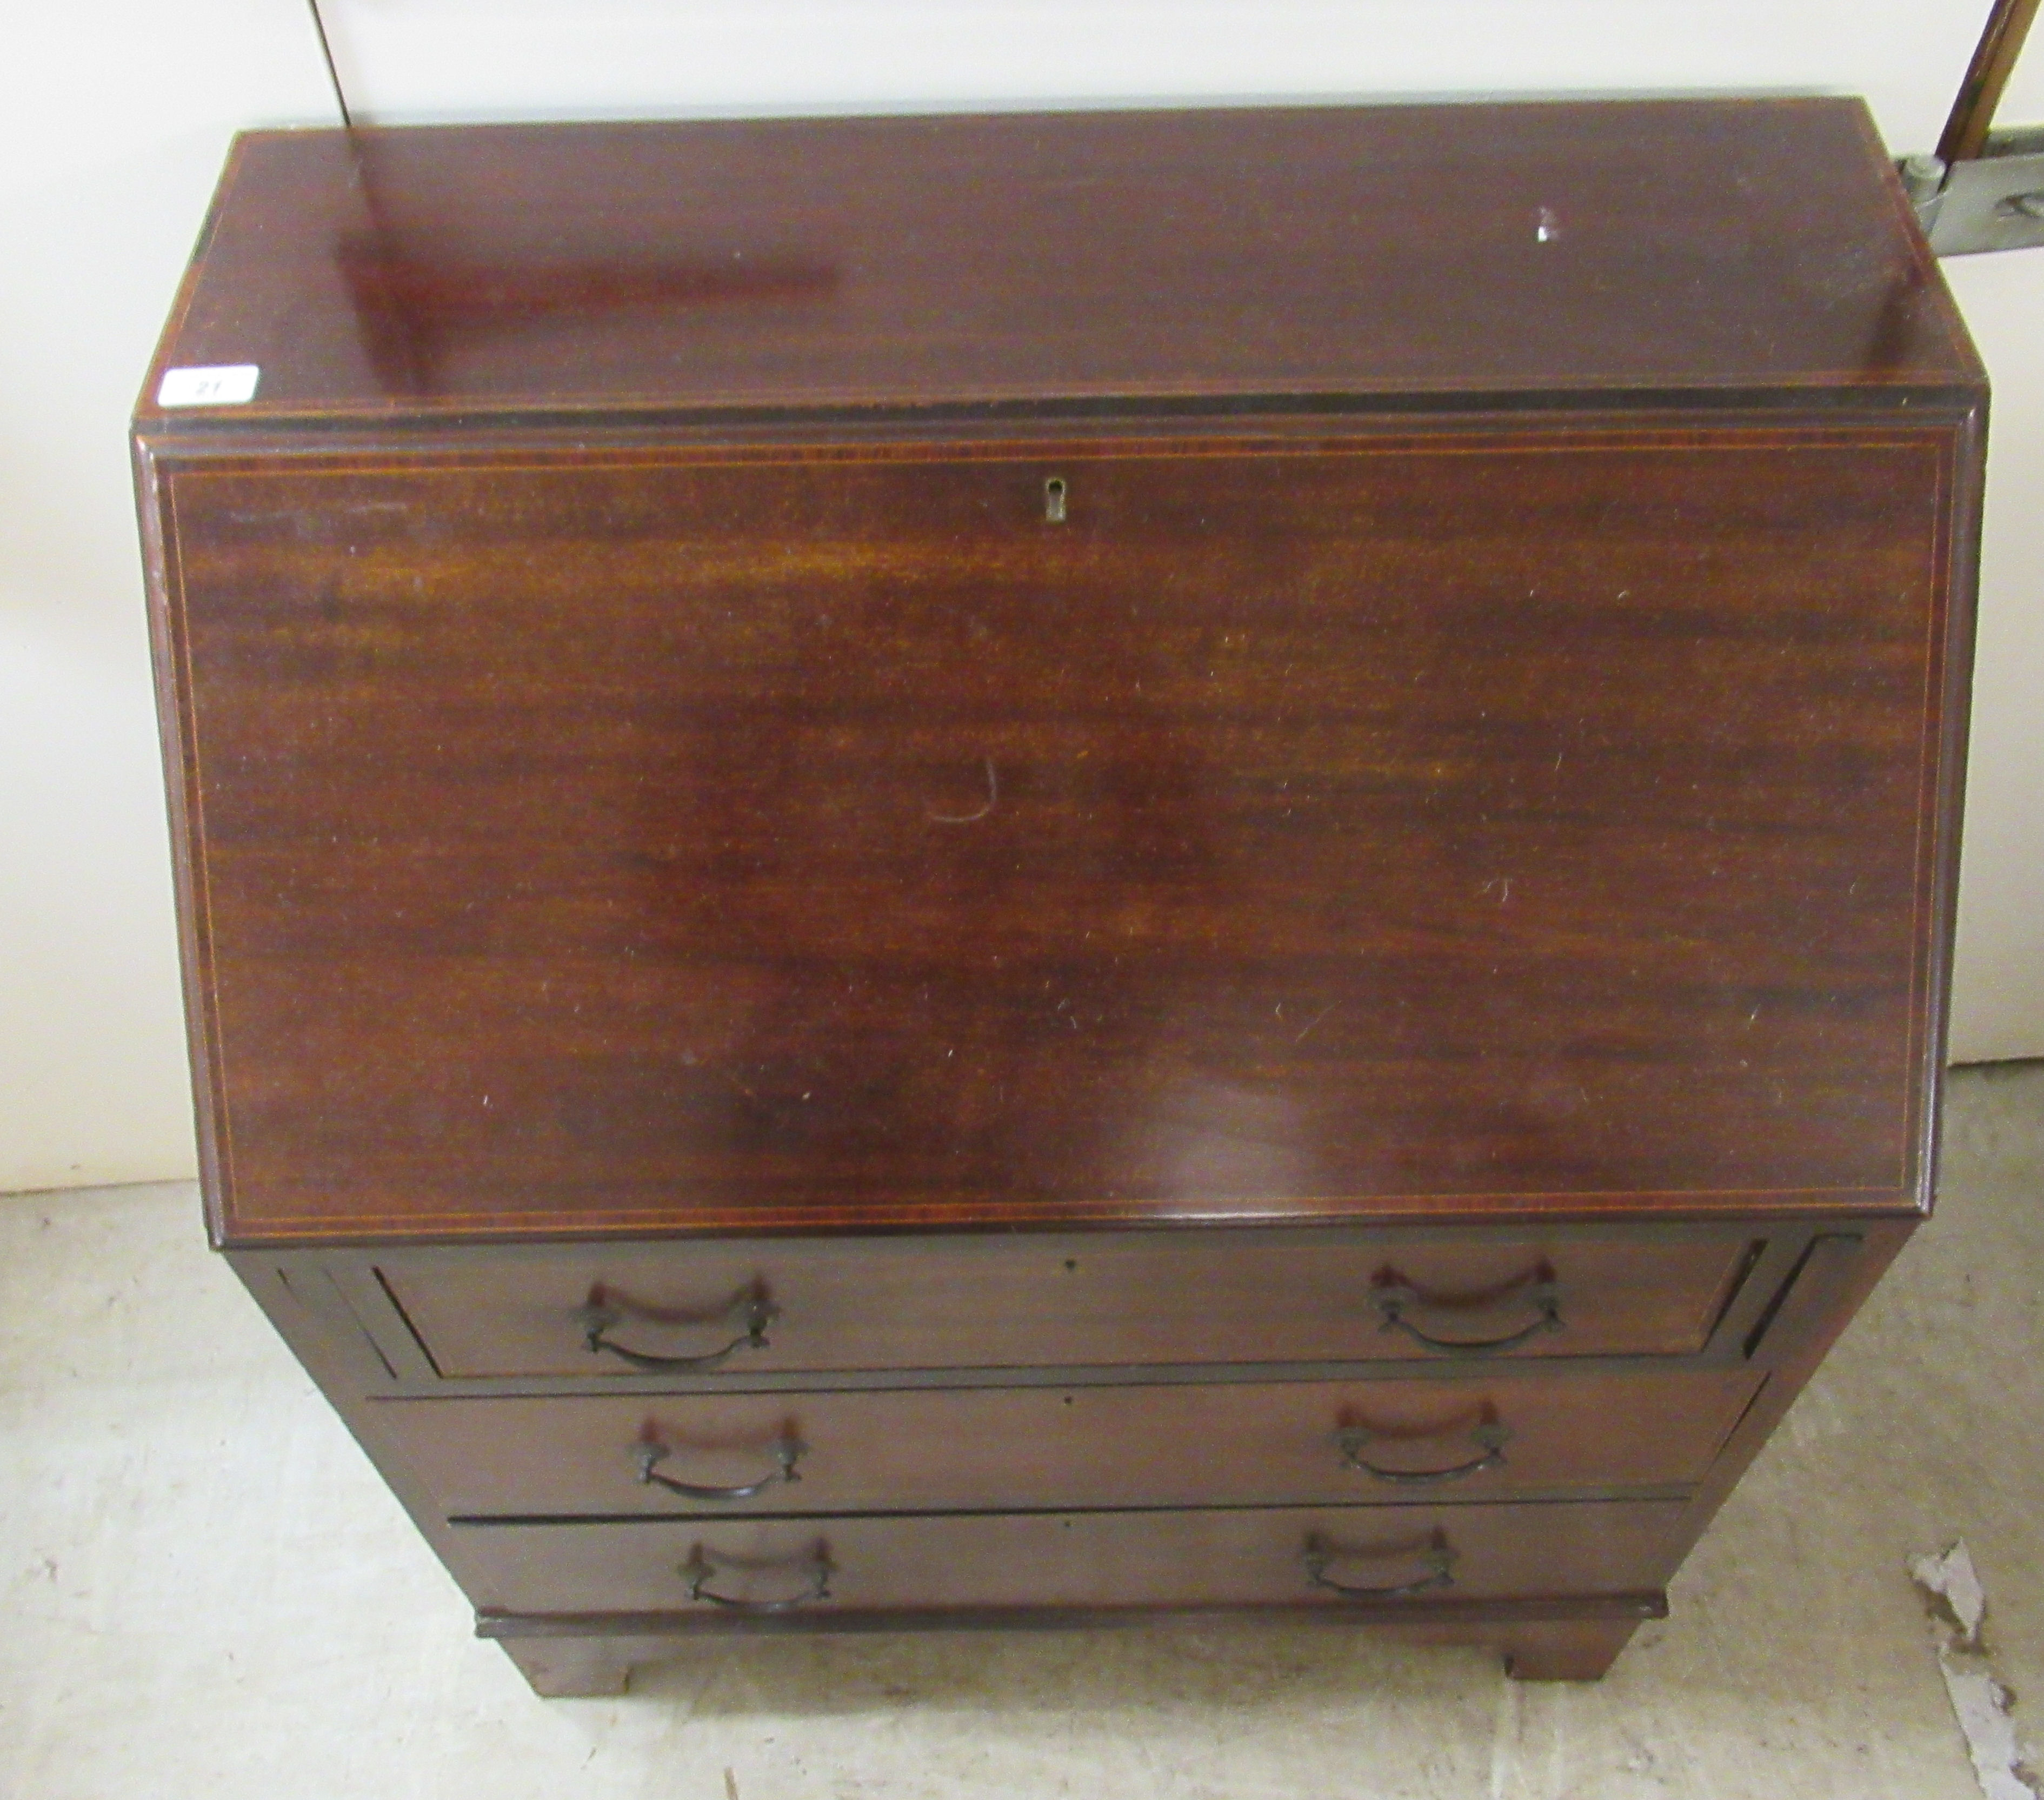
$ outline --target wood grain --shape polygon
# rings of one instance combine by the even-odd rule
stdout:
[[[1718,429],[1671,434],[1545,431],[1274,447],[1235,440],[1155,451],[1093,443],[972,455],[647,456],[175,473],[170,490],[181,560],[174,663],[183,692],[229,1237],[993,1222],[1418,1215],[1587,1203],[1691,1207],[1916,1203],[1915,1041],[1927,1006],[1919,807],[1941,725],[1946,433]],[[1062,471],[1070,516],[1046,522],[1043,484]]]

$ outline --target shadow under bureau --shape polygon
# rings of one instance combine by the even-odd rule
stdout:
[[[544,1693],[614,1690],[632,1663],[745,1631],[1110,1623],[1195,1609],[1257,1610],[1500,1648],[1525,1676],[1600,1673],[1930,1202],[1985,400],[1982,375],[1858,103],[1779,99],[262,133],[239,139],[137,414],[136,442],[210,1230],[517,1663]]]

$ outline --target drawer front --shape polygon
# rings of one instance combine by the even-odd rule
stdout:
[[[1315,1603],[1574,1595],[1658,1588],[1666,1573],[1662,1548],[1681,1512],[1677,1502],[1624,1503],[967,1515],[916,1517],[469,1526],[457,1533],[455,1551],[479,1609],[522,1612],[685,1611],[793,1613],[868,1608]]]
[[[447,1516],[905,1511],[1120,1506],[1339,1505],[1451,1492],[1455,1498],[1551,1489],[1669,1486],[1696,1483],[1759,1382],[1743,1370],[1631,1375],[1503,1376],[1486,1381],[1411,1380],[797,1394],[402,1401],[384,1405],[378,1420]]]
[[[1600,1238],[1498,1235],[1389,1240],[1256,1231],[583,1247],[544,1254],[412,1252],[383,1260],[378,1272],[441,1375],[464,1378],[951,1368],[1692,1353],[1702,1348],[1743,1264],[1749,1239],[1734,1231]]]

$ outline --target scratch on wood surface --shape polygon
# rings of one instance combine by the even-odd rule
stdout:
[[[1339,1006],[1339,1001],[1325,1006],[1294,1037],[1295,1045],[1304,1041],[1308,1036]]]
[[[1909,1575],[1928,1601],[1938,1638],[1936,1652],[1947,1693],[1965,1741],[1978,1784],[1987,1800],[2041,1800],[2044,1788],[2016,1737],[2011,1693],[1995,1673],[1983,1632],[1987,1606],[1985,1590],[1964,1541],[1957,1540],[1942,1553],[1916,1556],[1908,1561]]]
[[[978,821],[989,815],[998,803],[997,777],[993,761],[989,757],[984,763],[988,789],[988,799],[979,809],[969,813],[955,814],[941,813],[926,808],[926,819],[931,823],[947,825],[963,825]]]

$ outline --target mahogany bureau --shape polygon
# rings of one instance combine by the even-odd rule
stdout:
[[[1259,1610],[1497,1646],[1524,1676],[1600,1673],[1931,1201],[1986,391],[1981,371],[1858,102],[1780,99],[255,133],[239,140],[145,391],[136,429],[209,1229],[502,1643],[541,1692],[614,1690],[632,1663],[740,1631],[1109,1622],[1189,1609]]]

